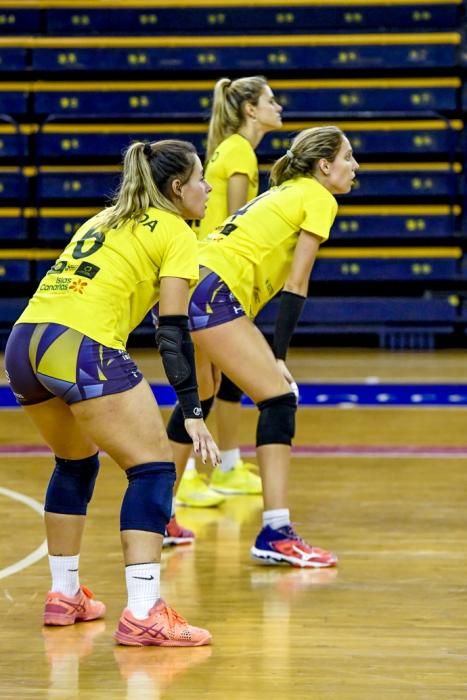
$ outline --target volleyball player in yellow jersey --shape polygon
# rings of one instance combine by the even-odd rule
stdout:
[[[282,107],[276,102],[272,90],[263,76],[250,76],[231,81],[227,78],[219,79],[214,88],[212,112],[209,126],[206,157],[206,178],[212,188],[209,198],[205,217],[195,223],[193,227],[201,241],[230,215],[258,195],[258,164],[255,151],[265,134],[280,128]],[[177,491],[177,500],[187,506],[216,506],[224,500],[223,494],[261,494],[261,480],[241,458],[239,443],[240,404],[242,392],[223,374],[215,403],[217,438],[222,457],[221,464],[214,469],[211,477],[210,488],[196,470],[194,458],[189,459]]]
[[[45,625],[69,625],[102,617],[106,607],[79,583],[78,563],[87,506],[91,498],[99,466],[98,449],[105,450],[126,473],[129,483],[121,506],[120,525],[129,603],[121,616],[116,635],[117,642],[127,645],[196,646],[210,643],[210,632],[190,625],[160,598],[160,560],[163,537],[170,517],[175,468],[163,421],[151,390],[125,348],[128,336],[158,300],[160,305],[160,322],[157,337],[167,376],[176,391],[184,416],[183,422],[197,453],[216,464],[221,457],[204,423],[197,389],[193,348],[187,326],[188,289],[198,277],[198,246],[195,235],[183,219],[203,216],[209,188],[203,176],[202,165],[191,143],[170,140],[146,144],[137,141],[126,150],[121,184],[114,205],[96,215],[79,229],[43,280],[11,332],[6,348],[5,364],[12,390],[54,453],[56,465],[46,492],[45,517],[52,585],[45,602],[44,621]]]
[[[296,137],[287,153],[274,164],[271,173],[272,188],[247,204],[224,222],[200,250],[200,278],[190,298],[189,322],[196,349],[196,363],[201,397],[206,400],[213,396],[213,366],[219,368],[257,404],[259,411],[256,442],[264,497],[263,527],[251,551],[254,558],[273,563],[283,562],[302,567],[323,567],[335,565],[337,558],[333,553],[309,545],[297,535],[291,525],[288,504],[288,472],[297,405],[294,380],[285,363],[287,349],[308,292],[309,279],[320,244],[328,238],[337,210],[335,195],[349,192],[358,166],[347,138],[337,127],[319,127],[305,130]],[[168,424],[168,434],[173,444],[177,470],[184,466],[190,441],[183,426],[183,415],[177,405]],[[259,311],[282,289],[272,350],[252,321]]]

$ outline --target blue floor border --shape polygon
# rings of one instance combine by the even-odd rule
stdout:
[[[449,406],[454,407],[467,406],[467,384],[441,384],[419,383],[415,384],[389,383],[339,383],[325,383],[299,384],[300,402],[301,406]],[[170,386],[162,384],[150,384],[160,406],[172,406],[175,401],[175,394]],[[15,399],[8,386],[0,386],[0,408],[16,407]],[[242,401],[245,405],[252,405],[251,401],[245,397]]]

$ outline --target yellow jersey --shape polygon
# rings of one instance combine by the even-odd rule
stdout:
[[[193,223],[193,229],[196,233],[199,240],[203,239],[217,227],[229,215],[228,206],[228,180],[235,174],[245,174],[248,178],[248,189],[247,200],[253,199],[258,193],[258,164],[255,152],[248,140],[238,134],[234,134],[222,141],[213,154],[206,167],[205,178],[212,188],[208,201],[204,218]]]
[[[274,187],[249,202],[226,220],[200,247],[199,263],[217,273],[236,297],[249,317],[254,318],[264,305],[281,290],[288,276],[299,233],[302,229],[316,235],[323,240],[327,240],[337,212],[337,203],[333,195],[315,179],[310,177],[299,177],[286,181],[278,187]]]
[[[17,323],[33,323],[52,322],[70,327],[111,348],[121,349],[125,347],[129,333],[140,324],[150,309],[159,301],[161,277],[176,277],[186,279],[194,284],[199,277],[197,237],[181,216],[155,208],[149,208],[139,221],[126,223],[104,232],[100,226],[100,213],[90,219],[77,231],[53,266],[42,279],[37,290]]]

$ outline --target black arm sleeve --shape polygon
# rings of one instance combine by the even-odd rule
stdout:
[[[156,334],[156,343],[160,351],[165,372],[170,383],[175,391],[185,419],[190,418],[202,418],[203,414],[198,394],[197,385],[193,344],[188,329],[188,317],[181,315],[159,316],[159,324]]]
[[[301,314],[305,301],[305,297],[288,291],[282,291],[280,298],[278,312],[272,346],[273,351],[276,358],[286,360],[287,351],[294,331]]]

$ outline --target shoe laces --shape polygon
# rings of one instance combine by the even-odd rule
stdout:
[[[296,532],[292,524],[283,527],[279,529],[280,532],[286,535],[289,539],[293,539],[294,541],[298,541],[299,543],[304,545],[309,546]]]
[[[187,625],[186,619],[175,610],[166,604],[166,610],[169,624],[169,628],[174,629],[175,625],[178,623],[182,625]]]
[[[251,463],[245,463],[243,459],[241,458],[236,462],[235,467],[235,469],[237,469],[245,471],[251,473],[255,473],[253,472],[257,471],[257,466]]]
[[[204,473],[196,472],[196,474],[192,479],[192,481],[196,483],[197,481],[202,483],[204,485],[208,483],[208,478],[206,474]]]
[[[251,473],[251,471],[245,462],[241,459],[239,459],[236,463],[234,467],[234,469],[248,473]]]
[[[83,585],[81,585],[80,588],[81,592],[89,599],[93,599],[94,597],[94,596],[90,589]]]

